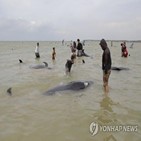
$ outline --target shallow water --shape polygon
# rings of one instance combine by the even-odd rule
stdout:
[[[141,141],[141,107],[140,109],[141,101],[141,75],[140,71],[141,67],[141,63],[140,59],[141,55],[141,43],[135,42],[133,48],[129,48],[132,42],[127,42],[127,45],[130,56],[127,58],[120,58],[120,42],[113,42],[112,48],[110,41],[108,43],[112,56],[112,66],[127,67],[131,70],[127,71],[119,71],[121,72],[112,71],[109,82],[110,88],[108,96],[105,95],[102,86],[102,81],[101,58],[102,52],[98,41],[86,41],[85,52],[92,57],[87,57],[77,58],[70,75],[65,74],[65,67],[66,60],[70,58],[70,50],[69,46],[70,42],[66,42],[66,44],[62,46],[61,42],[41,42],[40,44],[40,52],[41,58],[37,60],[34,53],[36,42],[0,42],[0,91],[0,140],[5,141],[32,141],[30,140],[39,141],[39,140],[46,141],[70,141],[79,140],[84,141],[88,140],[103,141],[101,140],[107,141],[111,139],[119,141]],[[93,85],[84,91],[74,92],[69,91],[65,92],[58,92],[56,95],[48,96],[43,95],[44,92],[57,85],[65,84],[69,81],[88,80],[94,81]],[[131,125],[139,127],[136,132],[125,132],[121,131],[113,132],[99,132],[93,137],[89,130],[89,127],[92,122],[98,123],[100,125],[124,125],[126,126]],[[34,64],[39,64],[45,61],[48,63],[52,70],[44,69],[31,69],[30,66]],[[57,55],[54,63],[51,59],[52,48],[55,46]],[[12,86],[12,96],[9,96],[6,91]],[[24,63],[20,64],[17,59],[22,59]],[[85,64],[82,64],[82,59],[85,59]]]

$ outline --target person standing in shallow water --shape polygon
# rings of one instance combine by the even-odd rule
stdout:
[[[127,57],[128,55],[127,47],[126,46],[126,42],[122,43],[121,44],[121,57]]]
[[[80,39],[77,39],[78,44],[77,45],[77,55],[78,57],[82,56],[82,53],[83,47],[80,41]]]
[[[108,92],[109,90],[108,82],[110,74],[111,74],[111,64],[112,66],[111,54],[106,42],[105,39],[103,39],[100,41],[100,45],[103,51],[102,59],[102,63],[103,77],[103,84],[105,92]]]
[[[53,62],[55,60],[56,54],[55,47],[53,47],[52,58]]]
[[[38,42],[35,49],[35,56],[36,58],[40,58],[39,49],[39,42]]]

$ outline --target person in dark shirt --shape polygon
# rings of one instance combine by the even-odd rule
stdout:
[[[111,64],[112,64],[110,51],[105,40],[103,38],[100,42],[100,45],[103,51],[102,59],[102,63],[103,77],[103,85],[106,92],[108,92],[108,88],[109,90],[108,86],[108,82],[111,71]]]
[[[78,57],[82,56],[82,53],[83,47],[79,39],[77,39],[78,45],[77,43],[77,48],[78,52],[77,50],[77,55]]]
[[[71,71],[72,66],[73,64],[72,60],[70,60],[68,59],[65,65],[66,70],[66,74],[70,73]]]

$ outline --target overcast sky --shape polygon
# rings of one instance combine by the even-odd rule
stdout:
[[[68,40],[76,40],[78,37],[82,40],[87,39],[99,39],[104,38],[108,40],[118,40],[122,39],[129,40],[141,40],[141,0],[0,0],[0,40],[63,40],[61,39]]]

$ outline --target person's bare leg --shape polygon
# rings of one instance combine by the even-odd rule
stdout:
[[[107,74],[103,73],[103,85],[105,93],[108,93],[109,91],[109,89],[108,82],[111,71],[110,70]]]

